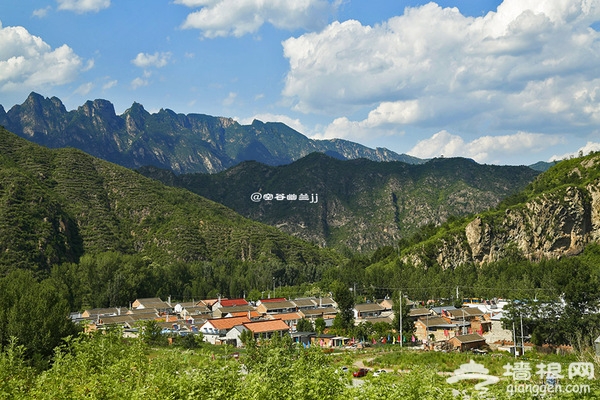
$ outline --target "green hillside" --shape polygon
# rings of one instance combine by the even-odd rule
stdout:
[[[318,153],[313,153],[289,165],[274,167],[254,162],[245,162],[219,174],[192,174],[176,175],[170,172],[149,167],[140,169],[141,173],[170,185],[182,187],[232,208],[244,216],[279,228],[283,231],[324,246],[355,251],[371,251],[383,245],[393,245],[400,239],[408,237],[427,224],[440,225],[451,216],[463,216],[480,212],[495,206],[504,198],[522,189],[540,173],[527,167],[481,165],[471,160],[461,158],[435,159],[423,164],[416,165],[399,162],[378,162],[362,159],[344,161]],[[250,197],[255,192],[276,194],[301,193],[318,195],[318,203],[295,201],[271,201],[251,202]]]
[[[166,186],[130,170],[95,158],[75,149],[50,150],[28,142],[0,127],[0,271],[2,276],[15,269],[30,269],[41,277],[49,275],[53,267],[66,263],[92,262],[91,258],[108,253],[127,255],[145,260],[146,265],[162,266],[168,276],[173,276],[172,265],[184,265],[185,275],[194,264],[208,270],[197,277],[204,283],[204,294],[212,289],[228,293],[233,278],[240,279],[235,292],[257,287],[270,287],[272,276],[277,276],[280,284],[294,284],[317,279],[323,267],[337,263],[340,258],[336,254],[287,235],[276,229],[244,218],[230,209],[185,190]],[[214,264],[229,264],[226,282],[219,284],[212,281]],[[243,281],[252,270],[254,282]],[[181,287],[172,289],[180,295],[185,290]],[[231,276],[236,268],[246,272]],[[160,288],[159,283],[148,293]],[[190,287],[194,282],[183,282]]]

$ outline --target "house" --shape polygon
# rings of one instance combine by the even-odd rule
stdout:
[[[328,334],[317,335],[311,336],[311,344],[326,348],[341,347],[347,345],[350,340],[350,338],[339,336],[332,335]]]
[[[331,307],[337,309],[337,304],[333,299],[332,297],[320,297],[318,300],[318,307],[321,308],[327,308]]]
[[[297,311],[296,306],[292,301],[288,301],[267,302],[263,301],[256,307],[256,311],[262,314],[269,314],[288,313]]]
[[[243,332],[249,330],[243,325],[237,325],[228,330],[222,342],[231,345],[235,347],[243,347],[244,344],[241,340],[241,336]]]
[[[273,320],[268,320],[262,321],[248,322],[243,324],[244,327],[251,331],[255,339],[259,339],[263,338],[267,339],[276,336],[282,336],[290,332],[290,328],[284,321],[277,319]]]
[[[136,320],[130,315],[117,315],[115,316],[104,316],[99,318],[97,325],[99,327],[120,327],[124,329],[129,329],[134,328]]]
[[[297,325],[299,320],[303,318],[301,314],[298,312],[291,312],[293,313],[288,313],[269,315],[268,318],[273,319],[279,319],[286,323],[293,333],[296,329],[296,325]]]
[[[426,317],[430,315],[431,315],[431,311],[427,308],[413,308],[409,310],[409,314],[408,317],[414,321],[415,321],[422,317]]]
[[[444,316],[448,316],[452,320],[458,320],[458,319],[462,320],[471,321],[478,317],[481,317],[485,314],[477,308],[460,308],[446,311],[442,310],[447,314]]]
[[[385,308],[380,305],[381,304],[375,303],[363,303],[355,305],[353,309],[354,315],[355,320],[361,320],[370,317],[380,317]]]
[[[255,321],[260,319],[264,316],[261,314],[254,310],[249,310],[251,311],[242,311],[230,312],[224,316],[224,318],[237,317],[247,316],[251,321]]]
[[[267,303],[280,302],[287,301],[287,299],[282,297],[278,297],[280,298],[274,298],[260,299],[256,302],[256,306],[258,306],[262,304],[263,303]]]
[[[364,323],[368,322],[372,324],[380,323],[393,324],[394,320],[394,316],[392,315],[382,315],[378,317],[367,317],[363,319],[360,323]],[[355,322],[355,326],[356,325],[360,324]]]
[[[136,299],[132,304],[132,309],[142,310],[143,309],[149,310],[151,309],[155,310],[160,313],[167,312],[173,312],[173,308],[169,303],[164,301],[159,298],[144,298],[140,299]]]
[[[213,307],[212,314],[213,318],[223,318],[227,315],[232,314],[232,315],[238,313],[243,312],[247,313],[256,310],[252,305],[247,304],[245,305],[235,306],[217,307]]]
[[[307,309],[299,311],[300,315],[304,318],[308,319],[314,324],[315,320],[319,318],[323,318],[326,324],[326,327],[331,327],[336,316],[338,312],[337,308],[330,307],[325,308]]]
[[[290,334],[294,343],[298,343],[304,345],[302,346],[306,347],[310,346],[311,342],[311,337],[318,335],[314,332],[294,332]]]
[[[90,320],[96,319],[103,316],[115,316],[127,313],[127,308],[114,307],[112,308],[101,308],[87,309],[82,312],[79,316],[79,318]]]
[[[227,307],[232,307],[249,306],[249,304],[246,300],[242,298],[234,299],[227,299],[223,298],[225,299],[218,299],[218,300],[212,307],[212,308],[214,312],[216,308]]]
[[[448,342],[451,347],[456,350],[463,351],[474,349],[479,349],[486,346],[486,341],[480,334],[474,333],[475,334],[458,335],[450,338]]]
[[[326,348],[333,347],[334,347],[334,341],[335,335],[327,334],[321,334],[317,335],[318,334],[311,336],[310,335],[311,345],[315,345]]]
[[[132,317],[135,321],[152,320],[158,320],[160,317],[159,313],[154,309],[132,309],[134,310],[129,310],[126,315],[128,315]]]
[[[300,299],[296,299],[292,300],[292,301],[296,307],[296,311],[297,310],[316,309],[318,304],[316,299],[314,298],[298,298]]]
[[[439,316],[446,317],[450,316],[445,313],[458,309],[456,307],[451,305],[446,305],[448,306],[442,306],[432,307],[431,310],[431,314],[434,315]]]
[[[456,335],[457,331],[463,328],[467,329],[470,324],[469,322],[461,321],[451,321],[447,318],[436,316],[429,317],[420,317],[415,323],[415,335],[420,341],[429,342],[432,334],[434,338],[434,341],[447,340],[451,337]]]
[[[180,314],[183,318],[188,315],[199,316],[201,315],[206,316],[211,314],[211,310],[208,306],[194,302],[181,302],[183,303],[178,303],[173,307],[173,311],[178,314]]]
[[[247,317],[220,318],[207,320],[204,324],[200,326],[200,331],[204,337],[204,341],[214,344],[221,344],[229,330],[235,326],[243,324],[250,321]]]

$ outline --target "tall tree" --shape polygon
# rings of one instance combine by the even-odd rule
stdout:
[[[354,295],[350,290],[347,285],[339,281],[334,281],[330,287],[333,297],[338,306],[338,313],[335,318],[333,327],[337,330],[338,329],[345,331],[352,329],[354,325],[354,316],[353,309],[355,304]]]

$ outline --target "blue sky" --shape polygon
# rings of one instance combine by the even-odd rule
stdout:
[[[284,122],[313,139],[342,138],[419,157],[466,156],[487,164],[528,164],[600,149],[600,0],[479,0],[438,2],[385,0],[88,0],[3,0],[0,4],[0,103],[7,109],[23,102],[31,91],[60,98],[71,111],[91,99],[105,98],[113,103],[119,115],[137,101],[152,113],[166,107],[180,113],[197,113],[231,117],[246,125],[254,119]]]

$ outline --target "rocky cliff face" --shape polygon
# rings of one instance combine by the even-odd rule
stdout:
[[[563,185],[538,194],[522,204],[491,213],[481,214],[470,221],[462,231],[440,237],[429,242],[428,250],[416,248],[402,258],[404,262],[422,266],[430,265],[434,261],[444,268],[451,268],[466,263],[482,264],[497,261],[503,258],[518,255],[534,260],[557,258],[579,254],[587,244],[600,239],[600,178],[594,177],[600,168],[600,155],[589,157],[567,174],[580,184]],[[593,178],[586,183],[585,175]],[[547,179],[542,175],[539,180]]]
[[[312,140],[282,123],[264,123],[256,120],[250,125],[241,125],[232,119],[198,114],[179,114],[167,109],[152,114],[146,111],[141,104],[135,103],[121,115],[116,115],[113,104],[105,100],[88,101],[76,110],[68,111],[57,97],[45,98],[33,92],[23,104],[13,106],[8,112],[0,105],[0,125],[22,137],[48,147],[74,147],[100,158],[131,168],[137,168],[149,165],[172,170],[176,173],[215,173],[234,166],[243,161],[253,160],[269,165],[279,165],[288,164],[313,152],[323,152],[342,159],[366,158],[376,161],[399,161],[418,163],[423,161],[406,155],[400,155],[385,149],[371,149],[353,142],[341,140]]]

